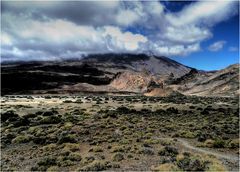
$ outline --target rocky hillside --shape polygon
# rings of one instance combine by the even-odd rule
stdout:
[[[1,66],[2,94],[46,94],[44,93],[56,94],[90,92],[99,93],[131,93],[144,94],[148,96],[166,96],[174,93],[178,93],[190,95],[211,96],[230,96],[238,94],[238,82],[239,72],[238,74],[239,65],[234,65],[220,71],[210,72],[199,71],[181,64],[168,58],[151,55],[141,54],[98,54],[87,56],[81,59],[63,61],[45,62],[34,62],[3,64]]]
[[[195,70],[193,70],[187,74],[175,80],[171,86],[173,88],[183,93],[184,94],[190,95],[209,96],[230,96],[239,95],[239,64],[235,64],[228,67],[222,70],[211,72],[199,72]]]

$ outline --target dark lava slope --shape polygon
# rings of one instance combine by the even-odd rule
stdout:
[[[93,85],[107,85],[120,73],[124,71],[134,71],[136,72],[147,71],[154,75],[168,75],[173,74],[176,78],[184,75],[190,71],[191,69],[177,62],[165,57],[150,56],[145,54],[96,54],[94,55],[90,55],[81,59],[57,61],[39,62],[26,62],[2,63],[1,70],[1,94],[28,94],[35,90],[45,90],[59,88],[64,85],[74,85],[80,83],[87,83]]]

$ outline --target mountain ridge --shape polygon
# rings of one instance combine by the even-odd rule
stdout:
[[[41,94],[50,93],[68,93],[93,92],[130,92],[156,96],[164,96],[173,92],[177,92],[185,94],[195,95],[196,89],[204,90],[200,88],[208,78],[215,77],[216,73],[224,71],[224,70],[206,72],[189,67],[163,56],[158,56],[143,54],[111,54],[93,54],[80,59],[76,59],[56,61],[44,61],[20,63],[4,63],[1,67],[2,75],[2,94],[18,94],[37,93]],[[233,82],[229,83],[235,85],[229,90],[233,89],[234,94],[236,94],[236,89],[238,89],[236,79]],[[236,67],[232,67],[235,69],[230,75],[235,77],[238,75]],[[221,76],[220,78],[216,78],[216,80],[221,80]],[[212,92],[213,96],[215,93],[213,90]],[[147,93],[151,91],[151,95]],[[211,80],[211,83],[216,82]],[[216,86],[220,86],[218,83]]]

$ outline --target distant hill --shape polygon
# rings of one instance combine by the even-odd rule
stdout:
[[[190,95],[211,96],[211,95],[216,96],[230,96],[239,95],[239,64],[234,64],[222,70],[211,72],[196,72],[198,71],[192,72],[192,71],[188,74],[177,79],[175,90],[178,90],[185,94]]]

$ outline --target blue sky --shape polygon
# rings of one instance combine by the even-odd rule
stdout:
[[[2,23],[1,38],[1,61],[11,61],[18,60],[22,61],[41,60],[55,60],[81,57],[86,54],[107,53],[150,53],[159,56],[166,56],[184,64],[198,69],[207,70],[212,70],[221,69],[231,64],[238,62],[239,42],[239,35],[238,30],[239,20],[238,1],[190,1],[186,2],[166,1],[93,1],[89,2],[85,1],[17,1],[1,1],[2,12],[1,19]]]
[[[236,14],[236,15],[230,18],[229,19],[218,24],[212,28],[213,36],[212,38],[205,40],[207,41],[202,42],[202,50],[198,52],[192,54],[186,57],[179,57],[181,56],[172,57],[172,59],[184,64],[198,69],[207,70],[215,70],[222,69],[232,64],[239,63],[239,14]],[[217,51],[209,51],[208,49],[209,45],[210,45],[218,41],[226,41],[226,42],[223,47],[223,48]],[[231,48],[233,49],[234,46],[236,48],[232,51]]]

